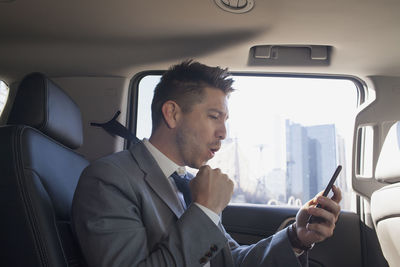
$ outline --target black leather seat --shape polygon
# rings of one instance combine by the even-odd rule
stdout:
[[[73,150],[82,145],[82,122],[79,108],[67,94],[43,74],[34,73],[25,77],[19,86],[17,94],[6,126],[0,126],[0,209],[1,213],[0,226],[0,266],[80,266],[85,265],[72,233],[70,221],[70,209],[75,189],[82,170],[88,165],[88,161]]]

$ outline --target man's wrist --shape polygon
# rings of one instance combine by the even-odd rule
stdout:
[[[301,251],[307,251],[313,248],[314,244],[308,245],[310,246],[305,246],[297,236],[296,223],[293,223],[287,227],[287,232],[288,238],[292,246],[295,250],[296,255],[297,254],[301,254]]]
[[[214,224],[218,225],[220,220],[220,216],[213,211],[206,207],[196,202],[193,203],[200,208],[213,222]]]

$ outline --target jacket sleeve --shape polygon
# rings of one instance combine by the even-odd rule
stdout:
[[[289,241],[286,230],[285,228],[275,234],[256,243],[251,245],[245,245],[239,246],[236,241],[233,240],[228,233],[224,230],[226,236],[230,247],[232,256],[235,266],[248,267],[258,266],[269,267],[308,267],[308,253],[306,252],[298,257],[295,254]]]
[[[132,266],[162,267],[167,266],[202,266],[211,254],[217,254],[227,243],[227,239],[218,227],[195,205],[191,205],[180,218],[174,221],[167,228],[166,233],[155,247],[150,250],[148,246],[148,230],[142,219],[143,211],[140,196],[132,191],[132,185],[128,182],[123,170],[109,162],[100,162],[90,165],[83,173],[73,199],[72,214],[73,227],[85,258],[89,266]]]

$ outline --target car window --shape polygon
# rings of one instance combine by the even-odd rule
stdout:
[[[0,117],[2,113],[9,95],[9,89],[7,85],[2,81],[0,79]]]
[[[227,122],[227,138],[223,141],[222,148],[209,163],[213,167],[217,167],[228,174],[236,183],[234,194],[230,203],[246,203],[289,206],[300,206],[323,190],[338,165],[342,165],[343,169],[336,183],[343,192],[342,208],[346,210],[354,210],[355,205],[351,188],[351,175],[350,171],[354,121],[357,106],[360,101],[360,87],[351,79],[304,77],[258,76],[242,75],[233,75],[235,92],[231,94],[229,101],[230,117]],[[149,137],[151,132],[151,114],[150,107],[154,89],[161,75],[146,75],[140,81],[138,87],[137,127],[136,135],[140,138]]]

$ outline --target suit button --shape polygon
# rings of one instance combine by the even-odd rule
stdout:
[[[218,250],[218,247],[216,245],[212,245],[210,248],[211,251],[214,252]]]
[[[205,264],[207,261],[208,260],[204,257],[202,257],[199,261],[200,264]]]

